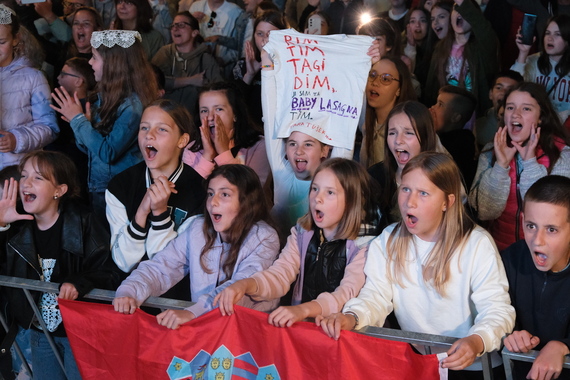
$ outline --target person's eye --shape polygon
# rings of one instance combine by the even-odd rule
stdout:
[[[550,227],[547,229],[549,233],[555,233],[559,231],[557,229],[553,227]]]
[[[533,230],[535,227],[536,226],[532,223],[528,223],[524,226],[529,230]]]
[[[334,195],[335,194],[334,191],[330,190],[328,192],[329,195]]]
[[[229,197],[230,195],[230,194],[226,192],[223,192],[221,193],[222,197]]]
[[[224,109],[219,107],[217,109],[216,107],[216,112],[220,112],[224,111]]]
[[[159,131],[162,132],[168,132],[168,130],[164,128],[159,128]]]
[[[316,186],[312,186],[311,188],[311,192],[317,192],[317,190]]]
[[[140,129],[142,131],[147,131],[148,129],[148,127],[146,126],[142,126],[141,124]]]
[[[420,191],[420,195],[423,196],[427,196],[430,194],[424,191]]]
[[[202,113],[206,113],[209,111],[206,109],[202,109],[198,112]]]
[[[394,131],[388,131],[388,136],[395,136],[396,134],[396,132]]]
[[[287,143],[287,146],[290,147],[295,147],[296,145],[296,143],[291,141]]]
[[[506,109],[504,110],[507,110],[511,111],[515,108],[512,106],[508,106],[504,108]]]
[[[415,136],[415,132],[413,131],[407,131],[406,134],[408,135]]]
[[[213,197],[214,195],[215,194],[211,191],[208,191],[207,193],[207,197]]]
[[[527,107],[523,107],[523,110],[526,111],[531,111],[531,108]]]
[[[401,191],[405,193],[411,192],[409,191],[411,190],[407,187],[401,187]]]
[[[309,148],[313,147],[313,144],[311,143],[307,143],[306,142],[305,147]]]

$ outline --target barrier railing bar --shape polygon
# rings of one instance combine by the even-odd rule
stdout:
[[[532,350],[527,353],[517,353],[509,351],[505,346],[502,351],[503,362],[505,368],[505,372],[507,380],[513,380],[512,367],[512,361],[516,361],[533,362],[540,352],[536,350]],[[570,357],[566,356],[563,363],[563,368],[570,369]]]
[[[48,329],[38,308],[29,290],[25,288],[21,290],[23,290],[26,297],[42,329],[43,333],[44,333],[57,360],[60,365],[66,379],[68,378],[65,368],[63,360],[56,346],[52,336]]]
[[[450,347],[458,338],[443,336],[368,326],[356,331],[359,333],[379,338],[408,343],[422,345],[429,347]],[[14,287],[23,289],[29,301],[33,300],[28,290],[44,292],[48,292],[59,293],[59,284],[21,278],[4,276],[0,276],[0,286]],[[511,366],[513,360],[518,361],[533,362],[539,352],[534,350],[527,353],[513,353],[503,347],[502,353],[507,380],[512,380],[512,374]],[[192,305],[192,302],[161,298],[159,297],[150,297],[142,306],[166,309],[183,309]],[[115,295],[114,291],[98,289],[94,289],[85,296],[85,298],[109,302],[113,300]],[[492,369],[490,356],[486,354],[481,357],[482,362],[483,374],[485,379],[492,379]],[[564,368],[570,369],[570,357],[566,356],[564,363]],[[32,307],[37,316],[41,315],[35,304],[31,302]],[[57,356],[63,369],[63,363],[53,345],[51,346]],[[38,318],[46,332],[47,330],[42,318]],[[54,341],[49,334],[46,334],[51,345]]]

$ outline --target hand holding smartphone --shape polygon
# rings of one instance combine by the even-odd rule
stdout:
[[[525,13],[523,19],[521,29],[521,43],[525,45],[532,45],[533,43],[535,28],[537,19],[536,15]]]

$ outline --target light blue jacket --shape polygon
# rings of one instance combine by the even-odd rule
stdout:
[[[138,131],[143,110],[143,106],[137,95],[133,94],[120,105],[117,111],[117,116],[111,132],[106,137],[96,130],[83,114],[76,115],[71,121],[70,125],[74,132],[77,145],[82,151],[88,155],[88,164],[89,168],[88,179],[89,192],[100,193],[105,192],[109,181],[116,175],[128,168],[142,161],[142,155],[137,143]],[[91,108],[95,110],[100,107],[101,100],[100,96]],[[95,123],[100,121],[99,115],[95,111],[93,118]]]
[[[50,89],[46,79],[42,72],[31,67],[29,61],[23,57],[14,59],[7,67],[0,67],[0,134],[4,131],[10,131],[16,138],[16,147],[11,153],[0,153],[0,169],[10,165],[19,164],[20,160],[27,152],[41,148],[55,140],[59,131],[54,110],[50,108]]]
[[[140,263],[137,269],[133,271],[117,290],[116,297],[131,297],[142,303],[146,299],[151,296],[159,296],[168,290],[177,283],[189,272],[191,285],[191,300],[197,304],[185,309],[199,316],[213,309],[213,298],[226,287],[239,280],[251,277],[255,273],[260,272],[270,267],[279,252],[279,240],[276,231],[264,222],[259,222],[253,226],[249,233],[242,243],[231,278],[227,280],[222,268],[229,251],[229,244],[222,243],[218,234],[212,249],[207,252],[205,259],[205,264],[212,273],[206,273],[200,264],[200,257],[201,251],[205,244],[203,229],[204,216],[196,216],[190,223],[189,227],[181,233],[151,259]],[[277,306],[278,299],[269,301],[254,301],[248,296],[244,296],[238,304],[250,308],[263,311],[270,311]]]

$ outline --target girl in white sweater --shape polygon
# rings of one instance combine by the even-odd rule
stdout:
[[[402,330],[459,337],[447,352],[448,357],[442,361],[442,367],[454,370],[481,370],[479,362],[472,366],[478,355],[500,349],[502,337],[513,330],[515,313],[510,303],[507,280],[501,260],[490,236],[466,215],[460,199],[461,183],[459,171],[452,159],[442,153],[424,152],[410,160],[403,171],[401,184],[398,191],[398,202],[403,220],[386,228],[382,234],[371,243],[364,270],[366,282],[359,295],[346,303],[342,313],[334,314],[326,318],[318,317],[316,321],[330,337],[339,338],[341,329],[356,329],[367,325],[382,326],[388,314],[394,311]],[[500,366],[498,354],[493,360],[493,366]]]

